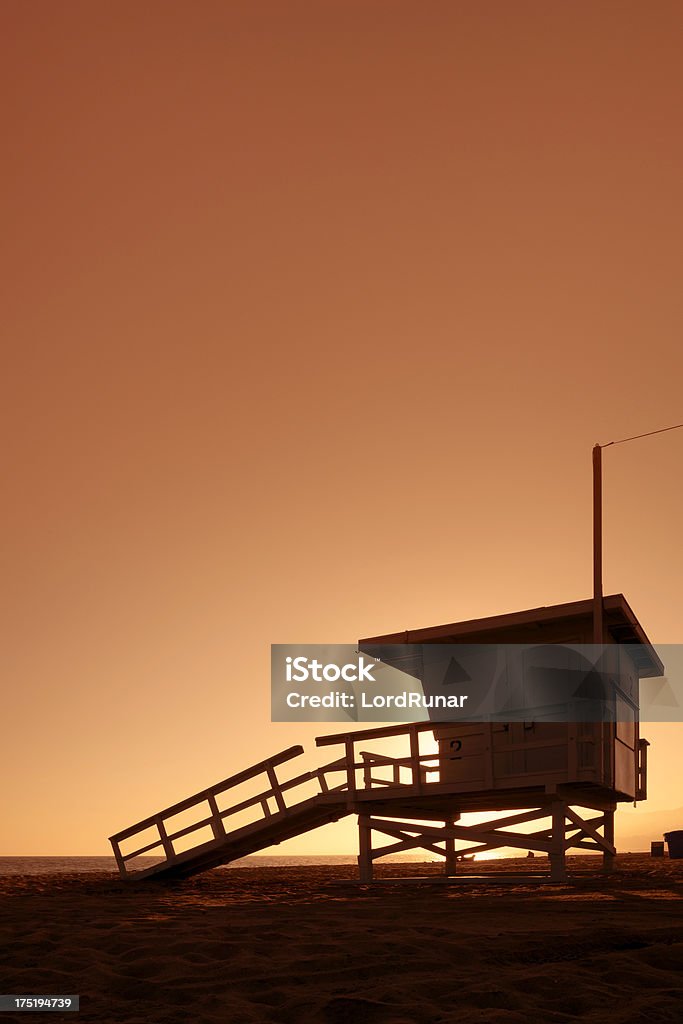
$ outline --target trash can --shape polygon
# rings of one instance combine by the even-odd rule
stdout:
[[[664,858],[664,841],[651,841],[651,857]]]
[[[670,860],[671,859],[683,859],[683,830],[678,830],[663,834],[666,841],[668,846]]]

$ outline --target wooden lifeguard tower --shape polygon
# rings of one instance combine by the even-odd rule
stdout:
[[[276,844],[352,813],[359,817],[359,880],[371,882],[374,862],[383,856],[421,848],[444,858],[446,875],[455,875],[458,858],[506,847],[548,855],[551,880],[566,879],[566,852],[571,849],[603,853],[603,869],[610,870],[614,854],[614,812],[619,802],[646,799],[647,741],[639,736],[638,679],[663,675],[663,666],[623,594],[603,598],[603,643],[614,645],[615,693],[623,708],[615,721],[557,721],[457,723],[420,722],[318,737],[317,746],[342,745],[344,754],[332,761],[284,780],[282,775],[304,748],[292,747],[119,832],[110,839],[122,877],[186,877]],[[473,644],[568,645],[591,644],[594,602],[589,600],[368,638],[358,642],[361,649],[394,644]],[[475,824],[462,824],[461,817],[469,812],[504,814]],[[161,858],[154,866],[131,872],[136,858],[146,854]],[[376,833],[390,840],[381,848],[372,843]]]

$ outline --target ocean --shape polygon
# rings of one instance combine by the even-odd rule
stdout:
[[[72,856],[62,857],[58,856],[14,857],[0,857],[0,876],[103,872],[118,873],[114,858],[110,856],[96,856],[84,857]],[[356,856],[350,855],[286,856],[266,856],[254,855],[236,861],[215,870],[228,870],[236,868],[248,868],[334,865],[357,864]],[[394,862],[425,861],[434,858],[406,855],[388,856],[385,860]],[[157,862],[159,858],[141,857],[136,859],[135,869],[142,869],[150,866]]]

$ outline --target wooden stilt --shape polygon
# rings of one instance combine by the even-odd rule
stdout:
[[[457,873],[457,866],[455,844],[455,838],[452,836],[448,836],[445,841],[445,865],[444,872],[447,877],[455,876]],[[455,822],[447,819],[445,822],[446,829]]]
[[[563,801],[557,800],[552,803],[551,812],[552,818],[550,864],[550,876],[552,881],[565,881],[567,877],[566,869],[565,848],[565,813],[566,807]]]
[[[604,811],[604,821],[603,832],[604,838],[613,848],[614,842],[614,809],[610,809]],[[614,868],[614,853],[605,847],[603,850],[603,862],[602,869],[604,873],[611,873]]]
[[[358,858],[359,876],[359,880],[364,883],[370,883],[373,879],[372,840],[372,832],[369,815],[361,814],[358,816],[359,836],[359,854]]]

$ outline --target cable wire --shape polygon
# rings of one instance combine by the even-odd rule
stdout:
[[[619,444],[665,432],[683,427],[683,423],[678,424],[656,430],[614,441],[609,442],[598,447],[604,448],[613,445]]]

